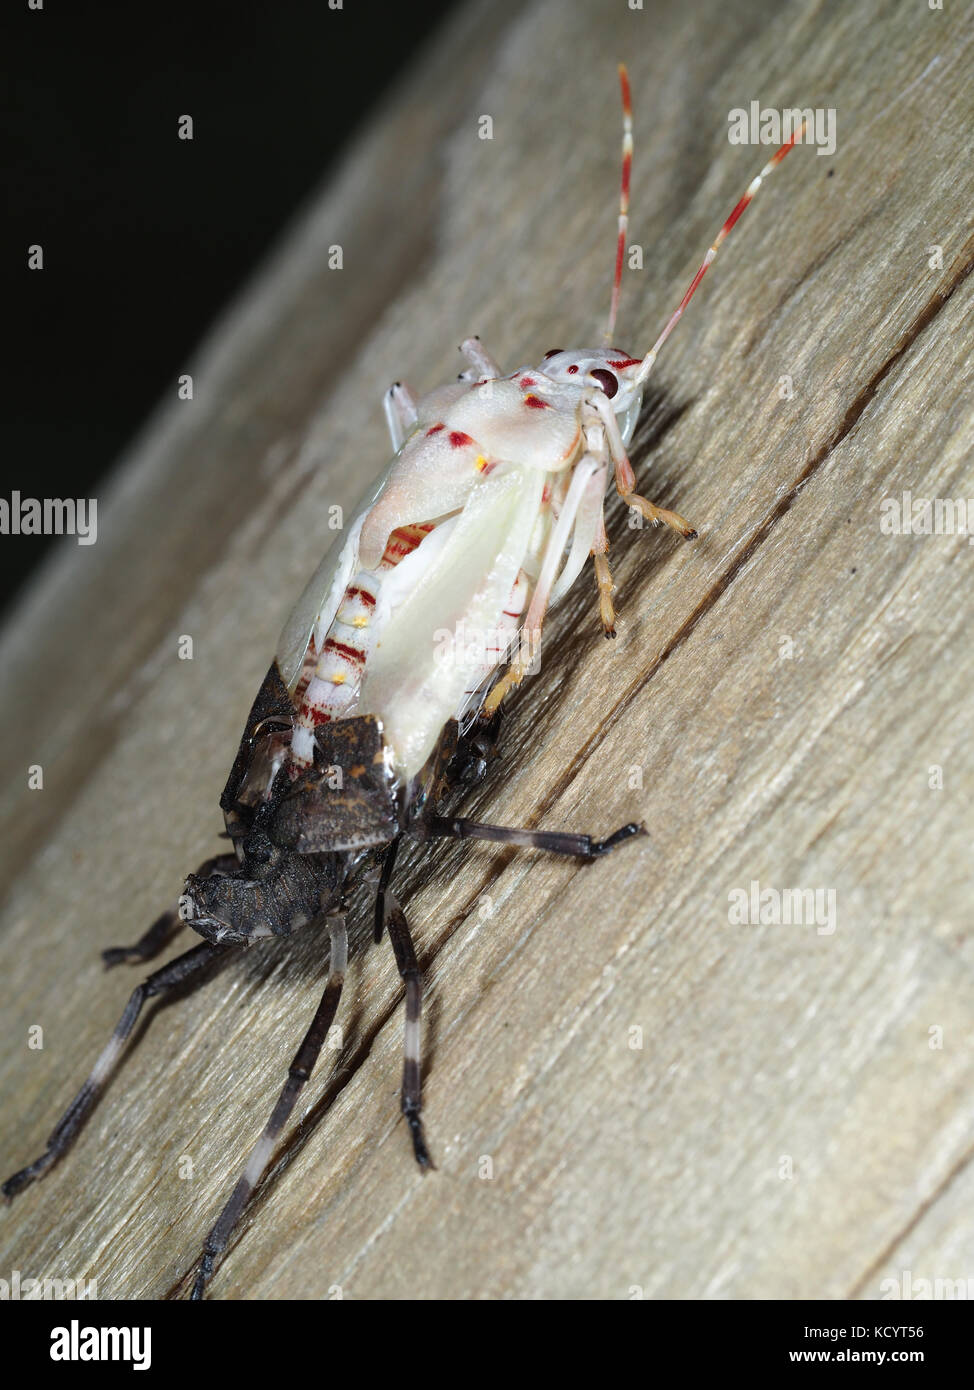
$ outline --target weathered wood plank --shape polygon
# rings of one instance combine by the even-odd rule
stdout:
[[[840,142],[831,160],[798,149],[747,216],[665,355],[637,454],[648,495],[681,508],[702,530],[693,546],[613,524],[620,639],[601,643],[586,580],[557,615],[541,672],[512,703],[503,763],[470,807],[482,819],[603,831],[642,815],[652,840],[590,868],[463,845],[406,860],[402,891],[432,984],[426,1098],[438,1173],[415,1174],[398,1113],[400,987],[390,955],[355,933],[340,1055],[318,1075],[212,1291],[229,1297],[626,1297],[634,1285],[650,1296],[878,1296],[885,1277],[966,1277],[974,1260],[970,1206],[971,944],[971,551],[965,536],[885,536],[879,526],[883,497],[974,497],[969,355],[972,176],[956,137],[970,120],[969,17],[889,4],[778,7],[755,0],[727,7],[473,6],[431,53],[199,362],[194,412],[163,413],[121,469],[98,546],[64,554],[4,637],[5,825],[3,1168],[31,1157],[121,1009],[132,980],[100,973],[96,951],[139,930],[215,843],[215,801],[244,715],[281,621],[319,546],[308,519],[353,500],[384,457],[378,393],[398,375],[426,388],[454,372],[453,344],[474,330],[506,364],[595,335],[607,298],[617,151],[614,62],[629,61],[637,109],[632,238],[646,247],[646,269],[627,276],[619,339],[643,351],[762,154],[726,144],[727,110],[748,103],[835,106]],[[101,1296],[159,1296],[183,1277],[277,1088],[324,978],[321,941],[232,961],[204,993],[161,1011],[67,1162],[4,1214],[0,1263],[34,1274],[97,1277]],[[835,891],[836,927],[730,924],[728,894],[752,883]],[[25,791],[25,763],[45,765],[46,791]],[[342,276],[323,269],[331,241],[347,246]],[[178,633],[195,636],[195,660],[176,660]],[[25,1049],[29,1024],[45,1026],[44,1051]],[[76,698],[66,706],[53,673],[67,669]],[[494,141],[476,139],[480,114],[494,116]]]

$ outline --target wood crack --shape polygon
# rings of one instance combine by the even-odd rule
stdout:
[[[851,1300],[859,1298],[870,1281],[891,1257],[896,1249],[917,1227],[923,1218],[946,1193],[969,1166],[974,1156],[974,1146],[958,1159],[928,1198],[924,1200],[907,1222],[883,1248],[844,1297]]]

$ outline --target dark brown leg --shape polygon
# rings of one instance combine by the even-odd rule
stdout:
[[[625,825],[604,840],[596,840],[587,835],[557,832],[533,831],[480,823],[467,819],[430,815],[422,823],[423,831],[427,836],[482,839],[515,846],[538,849],[559,854],[590,859],[607,854],[632,837],[647,834],[642,826],[635,823]]]
[[[317,1060],[338,1008],[347,962],[347,935],[343,917],[329,918],[331,939],[329,973],[325,989],[311,1025],[290,1066],[287,1080],[262,1134],[252,1150],[245,1168],[231,1195],[206,1239],[190,1300],[201,1300],[214,1268],[214,1259],[224,1251],[232,1232],[269,1161],[277,1139],[296,1103],[299,1095]]]
[[[472,788],[485,780],[491,760],[499,754],[497,746],[501,729],[502,710],[498,708],[491,717],[479,717],[466,734],[459,738],[456,748],[445,770],[445,777],[448,784]]]
[[[400,842],[402,836],[397,836],[389,845],[385,853],[380,874],[375,901],[373,938],[376,944],[380,943],[386,923],[386,900]]]
[[[434,1168],[427,1146],[421,1118],[421,1020],[423,983],[407,920],[393,893],[387,888],[381,898],[384,922],[394,951],[397,967],[406,987],[403,1077],[401,1095],[401,1109],[409,1128],[416,1160],[422,1170]]]
[[[8,1200],[39,1178],[69,1149],[105,1086],[117,1063],[145,1003],[148,999],[191,983],[195,986],[201,982],[214,960],[230,948],[203,942],[162,967],[135,988],[117,1026],[86,1081],[57,1124],[49,1139],[44,1153],[28,1166],[14,1174],[3,1184],[2,1193]]]
[[[142,936],[132,946],[107,948],[101,952],[106,968],[125,962],[144,962],[155,958],[175,937],[183,925],[176,909],[169,909],[158,917]],[[214,873],[226,873],[239,867],[237,857],[233,852],[207,859],[197,871],[197,876],[206,877]]]

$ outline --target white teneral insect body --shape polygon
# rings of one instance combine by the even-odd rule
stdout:
[[[604,509],[612,482],[627,506],[691,539],[696,533],[684,518],[639,496],[628,453],[649,372],[719,248],[763,181],[802,134],[779,149],[733,209],[654,345],[640,357],[613,347],[628,221],[632,126],[627,73],[620,67],[624,117],[622,175],[615,274],[603,346],[548,352],[539,363],[504,374],[476,337],[460,345],[466,364],[458,380],[419,399],[397,382],[384,399],[394,457],[386,475],[304,589],[253,706],[221,799],[231,851],[208,861],[187,878],[177,909],[164,915],[132,946],[105,951],[106,964],[150,959],[184,924],[204,939],[136,987],[115,1032],[39,1158],[5,1182],[8,1199],[42,1176],[69,1148],[126,1047],[145,1001],[203,981],[218,954],[316,922],[329,936],[329,971],[320,1005],[290,1067],[281,1095],[203,1249],[191,1296],[200,1298],[325,1042],[339,1005],[347,961],[346,900],[350,887],[371,871],[376,877],[375,936],[388,934],[407,995],[401,1106],[420,1168],[432,1167],[421,1118],[421,978],[408,924],[390,884],[403,836],[476,838],[588,859],[608,854],[642,830],[629,823],[601,841],[585,834],[521,830],[476,822],[442,811],[445,798],[485,776],[503,698],[520,683],[538,649],[548,609],[568,591],[592,556],[601,624],[606,637],[616,634]]]

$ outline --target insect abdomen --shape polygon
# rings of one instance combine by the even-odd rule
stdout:
[[[411,555],[434,528],[433,523],[420,523],[400,527],[389,536],[381,561],[375,570],[358,570],[346,588],[332,622],[321,638],[312,633],[303,671],[294,696],[297,712],[289,762],[295,771],[312,763],[315,727],[354,712],[370,653],[392,611],[388,580],[390,575],[406,557]]]

